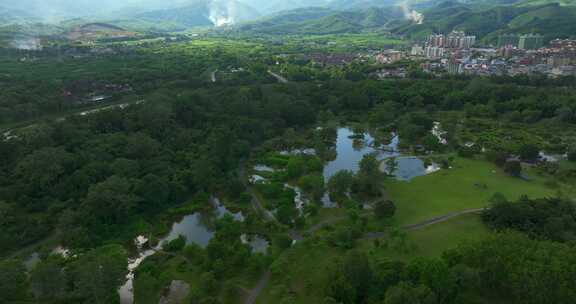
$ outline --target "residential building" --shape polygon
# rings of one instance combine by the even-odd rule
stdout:
[[[521,35],[519,38],[519,47],[520,49],[529,50],[533,50],[541,48],[543,45],[543,36],[542,36],[538,34],[529,34],[525,35]]]
[[[454,58],[451,58],[448,62],[447,67],[448,73],[452,75],[456,75],[461,74],[464,72],[463,66],[464,65]]]
[[[475,43],[476,41],[476,36],[470,36],[465,34],[465,32],[461,31],[452,31],[448,36],[446,40],[446,44],[445,47],[457,49],[468,49],[472,47]]]
[[[505,47],[507,48],[512,47],[518,47],[519,43],[519,37],[518,35],[510,34],[504,34],[506,35],[501,35],[498,37],[498,41],[497,45],[500,49]]]
[[[410,54],[413,56],[423,56],[424,54],[424,48],[422,46],[418,45],[414,45],[411,50]]]
[[[440,58],[444,56],[445,52],[445,49],[441,47],[432,47],[428,46],[430,47],[426,47],[425,52],[425,56],[428,58],[432,58],[432,59],[436,58]]]
[[[434,47],[444,47],[445,45],[445,36],[442,34],[433,34],[429,36],[427,42],[427,46]]]

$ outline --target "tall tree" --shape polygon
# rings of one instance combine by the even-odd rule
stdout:
[[[19,260],[6,260],[4,261],[0,261],[0,303],[12,303],[16,301],[25,299],[27,296],[27,279],[24,266]]]

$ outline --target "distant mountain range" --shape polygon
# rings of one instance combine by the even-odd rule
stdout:
[[[383,28],[389,23],[403,17],[403,11],[399,8],[374,8],[355,10],[339,11],[327,8],[319,8],[307,8],[299,9],[283,12],[256,22],[249,23],[239,26],[240,30],[260,33],[273,34],[321,34],[352,33],[375,29]]]
[[[248,5],[236,0],[196,0],[182,7],[151,11],[132,16],[136,19],[155,22],[172,22],[186,27],[205,26],[219,26],[235,24],[241,22],[257,19],[261,16],[257,10]]]
[[[247,32],[278,35],[291,34],[319,34],[352,33],[384,29],[400,35],[415,38],[422,38],[431,33],[444,33],[457,29],[472,33],[488,41],[495,40],[500,33],[541,33],[548,38],[574,36],[576,32],[576,0],[459,0],[455,1],[435,0],[232,0],[100,0],[20,0],[3,8],[0,3],[0,25],[27,24],[51,21],[46,16],[68,17],[52,24],[66,31],[86,23],[104,22],[134,31],[178,31],[196,27],[206,27],[236,25],[235,29]]]

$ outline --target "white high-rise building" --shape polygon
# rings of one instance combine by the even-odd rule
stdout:
[[[426,47],[425,52],[425,56],[428,58],[441,58],[444,56],[445,50],[444,48],[440,47],[428,46],[430,47]]]
[[[414,45],[411,50],[410,54],[413,56],[420,56],[424,55],[424,48],[422,46],[418,45]]]
[[[476,36],[471,35],[467,35],[462,31],[453,31],[446,36],[442,34],[434,34],[429,36],[427,40],[427,46],[434,47],[439,47],[457,49],[469,49],[475,44],[476,40]]]

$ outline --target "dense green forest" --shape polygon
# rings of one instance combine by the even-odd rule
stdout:
[[[461,28],[487,38],[502,32],[541,29],[540,33],[569,37],[574,11],[570,1],[489,1],[471,3],[414,2],[432,23],[405,25],[401,9],[372,8],[374,1],[333,1],[331,6],[286,11],[237,27],[209,32],[171,33],[145,32],[126,38],[105,37],[89,41],[71,41],[46,33],[43,50],[0,49],[0,304],[265,303],[304,303],[349,304],[572,303],[575,295],[576,227],[576,81],[575,77],[517,76],[482,77],[423,72],[420,59],[384,64],[373,59],[381,50],[409,45],[386,31],[415,36]],[[193,15],[204,25],[212,21],[192,6],[185,10],[169,9],[139,14],[147,22],[178,27]],[[405,78],[380,78],[379,70],[404,70]],[[177,24],[162,23],[176,14]],[[67,29],[83,22],[70,19]],[[13,28],[0,29],[1,36]],[[197,2],[206,10],[206,0]]]
[[[5,257],[15,250],[47,238],[57,238],[59,243],[82,254],[77,261],[60,261],[47,258],[33,273],[32,282],[28,283],[21,267],[10,259],[2,263],[3,279],[19,278],[21,285],[7,284],[16,291],[1,293],[7,301],[24,294],[29,283],[47,299],[90,302],[102,292],[110,296],[110,286],[91,291],[83,289],[81,276],[85,270],[75,267],[87,267],[99,259],[110,259],[110,276],[118,278],[121,253],[106,244],[125,244],[143,229],[151,229],[164,211],[182,204],[199,193],[220,193],[234,201],[242,197],[242,186],[237,180],[240,161],[249,157],[254,148],[268,140],[280,137],[288,140],[284,132],[289,129],[305,131],[327,117],[325,112],[342,121],[368,121],[372,128],[397,128],[402,136],[402,144],[408,146],[421,143],[433,124],[428,117],[463,112],[470,137],[489,130],[493,137],[480,136],[486,149],[506,155],[521,154],[527,142],[537,145],[538,150],[572,151],[571,134],[540,127],[525,138],[519,130],[507,142],[498,141],[499,124],[527,124],[559,126],[570,129],[576,121],[574,90],[563,87],[562,81],[551,81],[546,84],[533,79],[460,79],[373,81],[329,81],[320,83],[260,84],[206,88],[185,88],[179,84],[171,84],[168,74],[162,89],[146,88],[145,102],[119,110],[106,110],[85,116],[70,116],[63,120],[41,122],[14,133],[18,137],[0,143],[2,162],[0,185],[2,218],[0,244]],[[492,290],[516,301],[542,303],[542,299],[554,298],[558,304],[570,298],[570,280],[554,276],[546,283],[548,277],[537,273],[521,276],[514,275],[534,266],[545,267],[555,260],[570,266],[570,245],[529,239],[516,235],[498,235],[489,240],[448,252],[442,260],[416,261],[408,264],[381,261],[379,256],[367,256],[348,244],[350,252],[326,274],[334,277],[325,295],[338,303],[370,303],[378,299],[387,303],[452,303],[469,293],[477,294],[480,289]],[[564,225],[555,224],[556,218],[544,219],[542,224],[515,216],[522,211],[502,202],[485,215],[489,225],[499,230],[510,228],[558,241],[571,240],[573,222],[563,219]],[[67,269],[61,283],[42,278],[55,269]],[[526,264],[532,251],[553,254],[550,258]],[[533,203],[534,217],[540,218],[544,204]],[[496,256],[508,267],[497,267],[491,262]],[[202,199],[195,199],[195,208],[210,208],[201,205]],[[558,215],[569,216],[572,212],[550,210]],[[539,278],[528,288],[527,277]],[[454,138],[451,149],[457,149],[460,139]],[[557,288],[540,288],[553,282],[558,283]],[[481,152],[462,150],[467,157]],[[23,95],[34,96],[35,91],[21,91]],[[562,174],[568,182],[572,173],[567,171]],[[524,252],[526,257],[518,257],[512,252]],[[142,92],[138,79],[131,81]],[[356,192],[369,193],[367,189],[357,188]],[[550,224],[562,231],[551,232]],[[518,286],[510,293],[506,292],[510,286]],[[358,231],[346,237],[357,238]],[[226,272],[214,274],[221,278]],[[426,148],[435,149],[431,142]],[[64,284],[59,287],[45,284]]]

